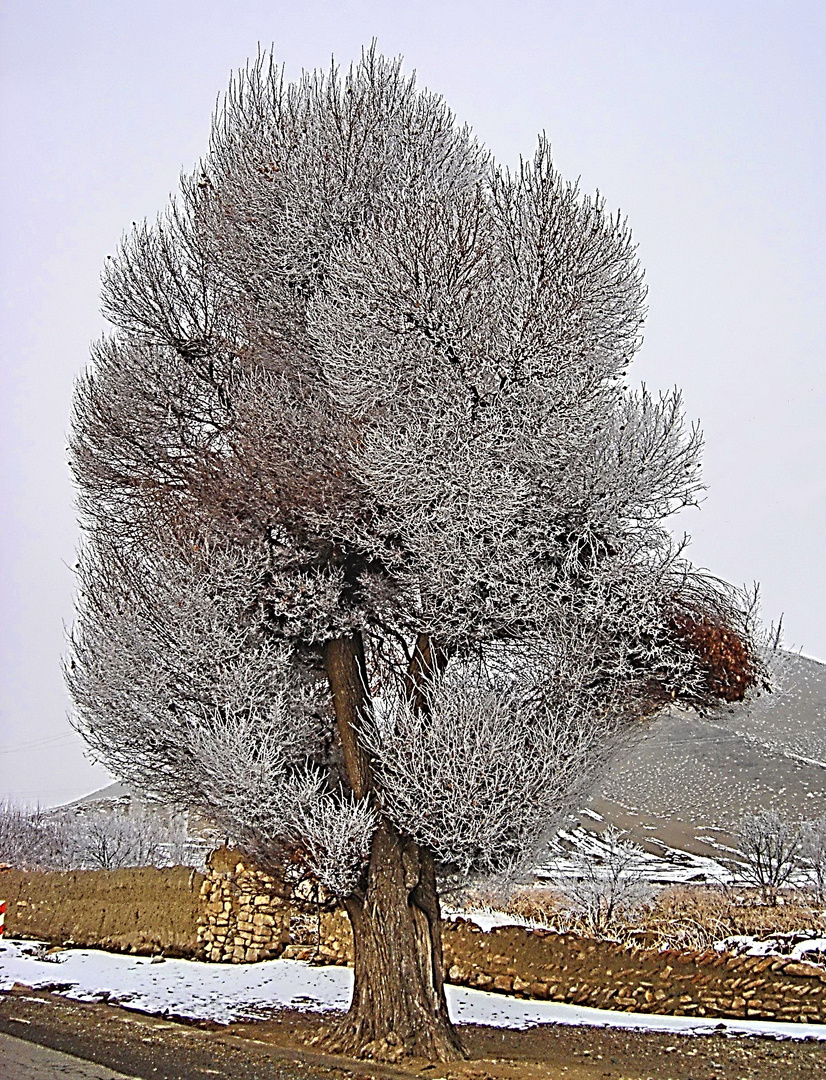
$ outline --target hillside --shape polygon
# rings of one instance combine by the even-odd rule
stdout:
[[[671,709],[655,720],[641,737],[613,759],[603,779],[579,818],[583,828],[599,831],[602,820],[630,830],[653,851],[662,845],[709,856],[730,843],[732,832],[745,813],[771,808],[790,820],[810,820],[826,816],[826,664],[803,656],[786,654],[783,673],[783,686],[775,693],[763,694],[748,706],[730,706],[704,719],[690,711]]]

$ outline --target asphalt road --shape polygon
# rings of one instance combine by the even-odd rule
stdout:
[[[65,1080],[136,1080],[89,1061],[11,1036],[0,1033],[0,1080],[46,1080],[53,1077]]]

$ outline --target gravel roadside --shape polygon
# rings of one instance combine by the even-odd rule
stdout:
[[[140,1080],[210,1080],[217,1076],[245,1080],[397,1080],[565,1080],[772,1080],[807,1080],[826,1075],[826,1043],[781,1041],[770,1038],[678,1035],[615,1029],[545,1025],[521,1031],[467,1025],[461,1029],[470,1056],[467,1062],[448,1066],[412,1062],[407,1066],[387,1066],[319,1054],[305,1049],[305,1043],[326,1021],[317,1015],[284,1010],[256,1024],[196,1025],[129,1011],[115,1005],[78,1003],[57,994],[20,988],[0,996],[0,1031],[98,1064]],[[17,1080],[13,1073],[6,1076],[0,1063],[2,1080]]]

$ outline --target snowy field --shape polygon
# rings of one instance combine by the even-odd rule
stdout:
[[[79,1001],[105,1001],[142,1012],[223,1023],[268,1017],[279,1007],[321,1012],[347,1008],[351,992],[352,974],[349,968],[312,966],[298,961],[276,960],[247,965],[221,965],[182,960],[159,960],[85,949],[69,949],[48,953],[42,944],[10,939],[0,942],[0,991],[9,991],[15,983],[35,989],[51,989]],[[519,1029],[546,1023],[601,1026],[686,1034],[720,1033],[826,1040],[826,1025],[707,1019],[622,1013],[547,1002],[529,1001],[450,985],[446,991],[453,1021]]]

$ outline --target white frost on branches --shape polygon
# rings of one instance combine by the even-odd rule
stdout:
[[[564,867],[558,866],[554,875],[555,883],[570,910],[582,919],[591,934],[598,935],[610,932],[618,922],[635,914],[652,901],[655,891],[645,877],[646,860],[644,849],[629,839],[630,835],[610,826],[600,835],[599,851],[579,852],[568,858]]]
[[[194,799],[230,815],[235,821],[260,822],[268,814],[278,817],[273,798],[284,789],[286,776],[319,747],[319,726],[315,683],[298,675],[287,643],[262,636],[244,613],[249,600],[244,587],[253,557],[224,550],[191,550],[193,545],[170,546],[165,552],[141,557],[100,544],[79,563],[81,619],[72,637],[72,654],[65,673],[83,718],[83,733],[94,751],[119,776],[143,790],[187,805]]]
[[[433,688],[428,713],[418,711],[404,701],[394,700],[383,713],[378,705],[375,721],[365,729],[364,739],[374,756],[383,805],[397,826],[433,851],[444,863],[455,864],[464,874],[473,869],[488,874],[534,844],[560,800],[564,766],[553,752],[553,733],[543,730],[507,690],[457,686]]]
[[[667,516],[699,499],[701,435],[685,424],[680,396],[631,390],[623,381],[641,340],[647,290],[627,222],[558,176],[545,138],[515,173],[497,166],[445,104],[371,49],[347,73],[307,74],[291,85],[265,55],[238,74],[215,118],[208,151],[160,220],[135,226],[104,270],[103,304],[114,332],[98,343],[76,390],[71,451],[87,545],[79,566],[80,594],[67,675],[83,737],[117,776],[171,801],[200,807],[259,846],[298,845],[321,880],[337,893],[355,884],[381,812],[443,859],[469,872],[513,864],[617,742],[668,700],[712,705],[725,685],[727,634],[744,643],[743,686],[760,677],[751,611],[739,592],[694,570],[665,528]],[[369,804],[351,799],[325,670],[327,645],[348,637],[363,645],[367,661],[362,740],[376,771]],[[414,644],[424,637],[444,662],[431,684],[409,693]],[[724,675],[709,676],[710,640]]]
[[[247,723],[245,718],[232,717],[229,721],[216,716],[201,726],[193,735],[192,754],[202,799],[211,807],[233,836],[241,838],[256,837],[261,841],[272,844],[285,835],[308,803],[313,804],[320,798],[325,788],[325,778],[319,770],[295,765],[285,754],[281,736],[284,729],[277,726],[263,728]]]
[[[505,658],[497,674],[476,664],[457,665],[448,676],[432,681],[425,691],[426,707],[418,708],[398,697],[378,701],[363,731],[363,740],[373,756],[382,805],[395,824],[462,873],[490,874],[513,866],[535,851],[550,825],[603,762],[620,725],[610,703],[583,692],[580,698],[570,694],[570,687],[562,687],[563,671],[557,670],[556,695],[549,679],[540,695],[537,686],[520,681],[518,669]]]
[[[291,826],[303,846],[305,862],[319,882],[337,896],[344,897],[356,889],[369,855],[371,839],[378,823],[378,815],[369,800],[356,798],[339,792],[320,796],[313,801],[302,804]]]

